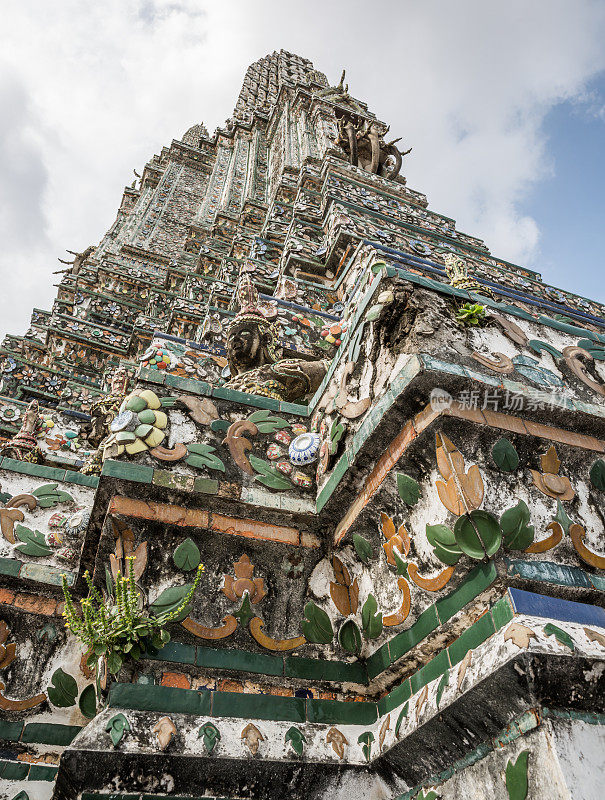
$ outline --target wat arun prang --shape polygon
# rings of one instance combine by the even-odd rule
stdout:
[[[548,284],[537,273],[494,257],[482,241],[457,230],[452,219],[429,209],[425,195],[406,186],[405,166],[414,151],[341,82],[334,86],[305,59],[280,50],[249,67],[232,118],[212,135],[196,124],[147,163],[124,193],[115,221],[101,241],[66,259],[52,311],[34,309],[26,336],[6,336],[0,352],[0,544],[0,796],[11,800],[165,798],[385,798],[592,799],[601,797],[604,746],[605,588],[605,308]]]

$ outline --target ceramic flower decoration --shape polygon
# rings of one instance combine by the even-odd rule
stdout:
[[[111,433],[104,445],[104,459],[118,456],[125,452],[130,456],[159,446],[165,439],[168,422],[167,415],[161,410],[161,403],[157,395],[149,390],[141,390],[137,389],[125,398],[120,408],[119,412],[110,424]]]

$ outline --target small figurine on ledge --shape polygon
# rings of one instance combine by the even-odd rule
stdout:
[[[29,404],[24,414],[21,428],[17,434],[10,440],[0,446],[0,456],[12,458],[33,463],[42,463],[43,457],[37,443],[36,433],[40,419],[38,401],[34,399]]]
[[[122,402],[127,393],[129,380],[129,375],[125,368],[119,366],[112,376],[109,393],[98,400],[92,405],[90,413],[92,418],[86,429],[83,429],[83,433],[88,442],[95,448],[94,452],[86,461],[79,471],[85,474],[100,475],[103,461],[103,442],[110,434],[110,424],[118,413]]]

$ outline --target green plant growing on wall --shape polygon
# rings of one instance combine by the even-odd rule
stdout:
[[[123,577],[118,570],[110,597],[105,599],[94,585],[87,570],[84,575],[89,591],[88,597],[80,600],[82,615],[78,614],[67,585],[66,575],[61,576],[65,603],[63,615],[67,629],[76,636],[90,653],[87,660],[88,667],[94,667],[98,678],[99,660],[105,657],[108,671],[113,674],[117,674],[125,661],[129,659],[136,661],[149,650],[162,648],[171,638],[164,626],[178,618],[189,605],[204,570],[203,563],[198,566],[194,581],[179,605],[156,615],[139,609],[139,593],[136,586],[133,566],[134,556],[129,556],[128,561],[128,574]]]
[[[484,322],[486,313],[484,305],[467,303],[458,308],[454,319],[462,326],[478,326]]]

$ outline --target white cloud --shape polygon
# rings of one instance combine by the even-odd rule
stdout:
[[[432,207],[457,219],[462,230],[483,237],[496,255],[530,265],[538,253],[540,233],[534,220],[523,215],[520,202],[530,187],[553,170],[541,128],[546,112],[563,99],[584,99],[587,82],[604,67],[605,6],[585,0],[510,0],[504,5],[482,0],[381,2],[234,0],[219,3],[208,0],[106,0],[91,5],[72,0],[5,0],[0,44],[5,62],[0,69],[0,231],[2,235],[0,325],[1,331],[24,332],[32,305],[50,307],[54,294],[51,275],[64,248],[80,249],[99,240],[114,219],[123,187],[148,158],[193,123],[203,120],[211,131],[231,113],[247,64],[282,46],[309,58],[335,82],[345,66],[351,92],[365,101],[413,151],[403,166],[411,186],[427,193]]]

